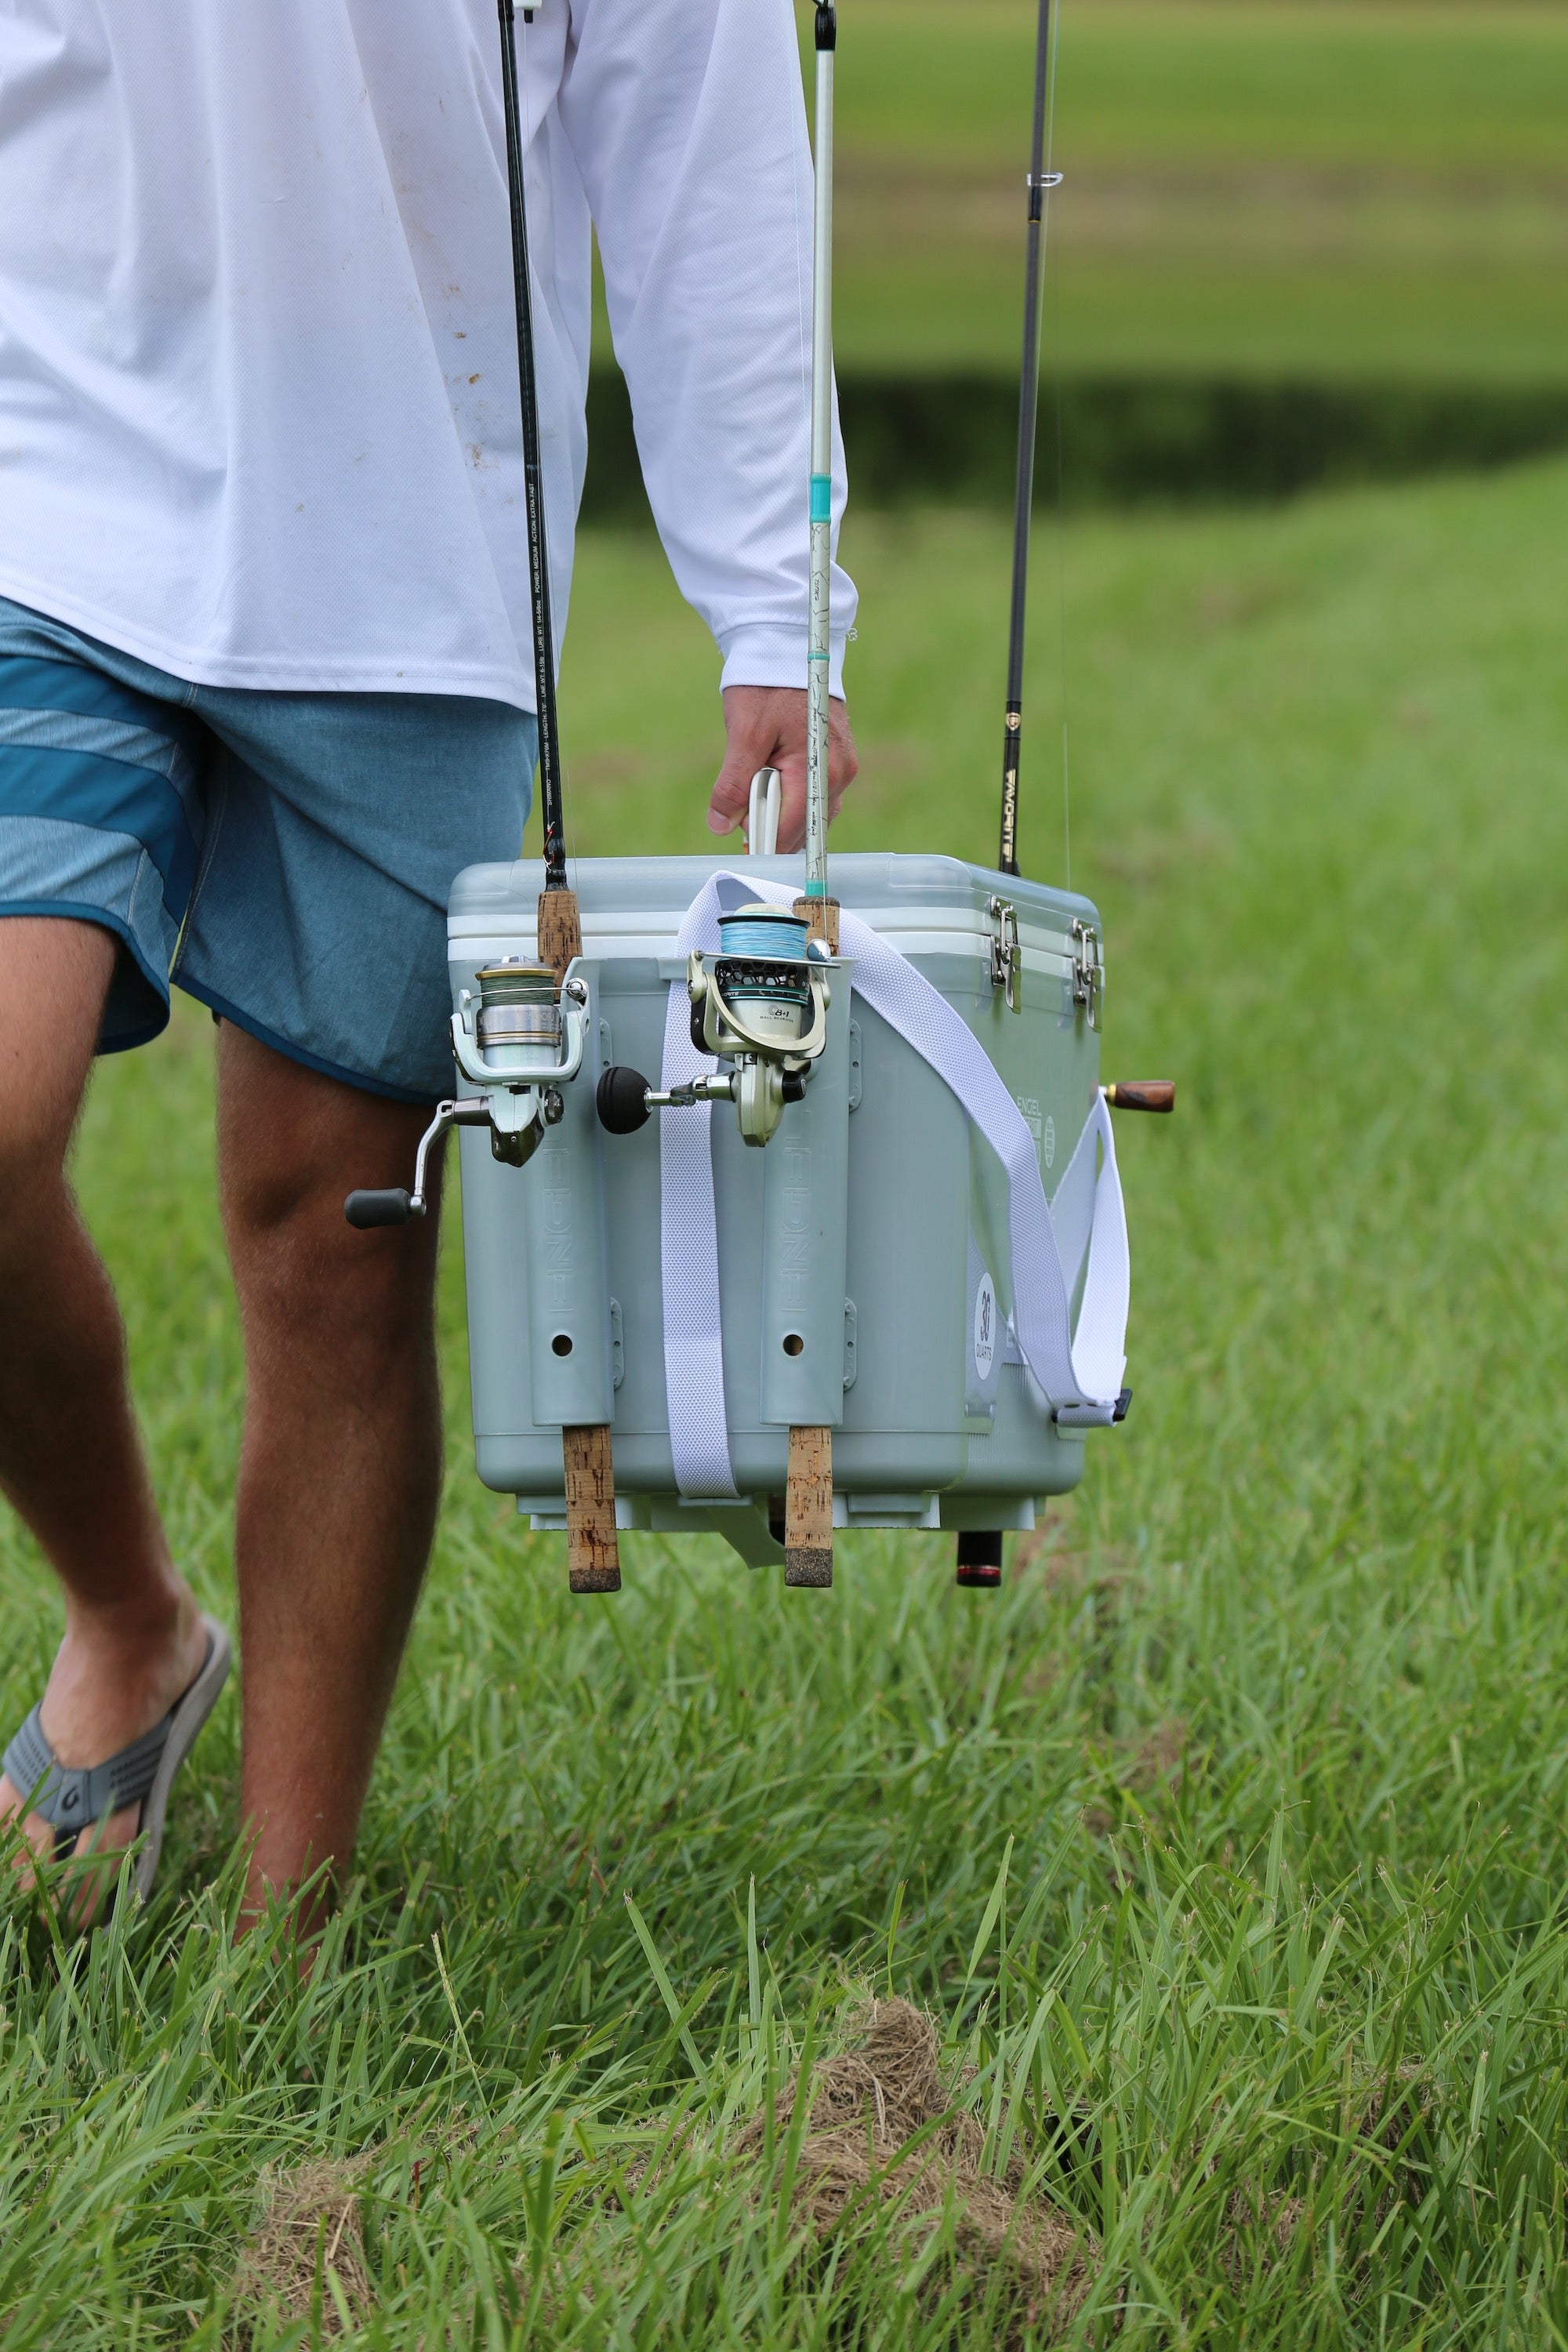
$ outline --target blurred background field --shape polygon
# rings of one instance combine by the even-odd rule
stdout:
[[[1405,473],[1568,446],[1568,13],[1551,0],[1070,0],[1061,15],[1053,159],[1066,179],[1050,202],[1047,376],[1061,376],[1068,499],[1272,495],[1317,480]],[[1000,501],[1008,494],[1036,8],[1026,0],[849,0],[841,54],[837,348],[847,437],[861,499],[938,496]],[[600,313],[589,511],[610,515],[640,506],[627,409]]]
[[[1050,207],[1061,293],[1060,359],[1069,372],[1564,384],[1568,367],[1568,17],[1528,0],[1076,0],[1061,16],[1054,162],[1067,175]],[[864,0],[847,10],[842,86],[841,357],[847,370],[1010,369],[1016,364],[1017,225],[1027,155],[1034,10],[1025,0]]]
[[[1022,863],[1098,900],[1109,945],[1106,1075],[1175,1076],[1179,1113],[1120,1133],[1133,1239],[1132,1413],[987,1597],[954,1591],[950,1538],[846,1539],[832,1595],[787,1594],[709,1541],[631,1538],[618,1601],[571,1602],[559,1538],[534,1537],[471,1475],[458,1214],[441,1277],[450,1475],[435,1564],[336,1939],[307,1986],[226,1940],[238,1712],[227,1698],[182,1787],[156,1903],[70,1964],[22,1901],[0,1923],[0,2289],[6,2347],[316,2344],[906,2346],[1541,2347],[1568,2342],[1568,1619],[1563,1602],[1568,1428],[1568,1071],[1559,1046],[1568,981],[1568,457],[1468,471],[1248,503],[1234,473],[1102,480],[1038,536]],[[1057,151],[1083,214],[1058,211],[1065,381],[1125,399],[1343,398],[1551,401],[1562,389],[1566,8],[1068,4]],[[1031,9],[994,0],[844,0],[845,383],[990,383],[1007,406]],[[125,1300],[133,1371],[177,1553],[226,1612],[241,1363],[211,1189],[209,1024],[186,1007],[159,1045],[100,1070],[79,1149],[80,1191]],[[963,499],[855,499],[843,550],[863,593],[850,680],[863,765],[835,843],[993,855],[1009,533],[982,467]],[[929,2242],[873,2210],[823,2251],[789,2202],[789,2145],[742,2149],[810,2033],[834,2038],[867,1988],[931,2004],[995,2170],[1012,2146],[1095,2265],[1077,2315],[1017,2298],[954,2207]],[[696,850],[721,744],[714,653],[646,530],[584,530],[563,683],[574,853]],[[282,2168],[334,2163],[290,2314],[256,2309],[236,2270]],[[40,1566],[9,1519],[0,1524],[0,1704],[21,1718],[56,1638]],[[343,2201],[363,2190],[363,2257],[326,2275]]]

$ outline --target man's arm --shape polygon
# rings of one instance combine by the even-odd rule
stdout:
[[[709,624],[722,653],[727,750],[710,808],[710,825],[726,832],[743,815],[752,772],[771,761],[784,772],[780,846],[796,846],[803,834],[805,746],[812,171],[790,0],[570,0],[572,30],[559,104],[597,226],[612,331],[630,394],[643,471],[659,531],[681,591]],[[835,565],[830,681],[836,700],[828,784],[835,807],[856,771],[842,687],[843,647],[856,611],[854,583]],[[835,428],[835,532],[845,501],[844,457]]]

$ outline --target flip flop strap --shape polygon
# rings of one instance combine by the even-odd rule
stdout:
[[[151,1789],[169,1738],[174,1711],[141,1737],[107,1759],[90,1768],[66,1768],[60,1764],[40,1726],[41,1701],[33,1709],[5,1751],[4,1769],[33,1811],[62,1833],[71,1835],[110,1813],[142,1801]]]

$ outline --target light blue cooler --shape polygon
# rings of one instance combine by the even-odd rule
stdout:
[[[523,1166],[504,1164],[500,1139],[471,1124],[459,1138],[474,1423],[478,1474],[542,1528],[565,1527],[562,1427],[603,1417],[612,1431],[616,1520],[622,1528],[721,1532],[752,1566],[778,1560],[790,1424],[818,1418],[831,1429],[835,1528],[1029,1528],[1041,1499],[1077,1486],[1089,1428],[1119,1419],[1126,1293],[1125,1230],[1099,1073],[1103,975],[1098,911],[1086,898],[938,856],[843,855],[832,866],[845,930],[842,955],[815,970],[828,1034],[821,1059],[786,1097],[767,1150],[750,1150],[727,1103],[663,1109],[632,1132],[607,1132],[594,1106],[606,1069],[668,1087],[696,1055],[686,1040],[693,903],[795,897],[797,859],[605,858],[574,864],[584,952],[572,968],[583,1063],[542,1115],[552,1121]],[[477,1069],[479,974],[536,962],[537,866],[470,866],[451,890],[447,941],[456,1035],[467,1066]],[[1033,1208],[1032,1159],[1050,1210]]]

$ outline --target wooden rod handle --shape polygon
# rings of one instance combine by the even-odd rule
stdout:
[[[612,1592],[621,1590],[610,1431],[604,1425],[563,1428],[563,1442],[568,1528],[569,1589],[575,1594]]]
[[[832,1434],[830,1428],[800,1426],[790,1428],[785,1507],[785,1585],[794,1588],[826,1588],[833,1583]]]
[[[839,951],[839,902],[832,898],[813,898],[803,896],[794,901],[793,913],[807,920],[810,926],[808,936],[825,941],[832,954],[837,956]]]
[[[537,920],[538,954],[541,962],[550,965],[554,971],[558,986],[573,959],[583,953],[578,901],[574,891],[560,889],[543,891],[539,895]]]
[[[1108,1106],[1117,1108],[1164,1114],[1173,1113],[1175,1104],[1175,1082],[1167,1080],[1110,1083],[1103,1087],[1102,1091]]]

